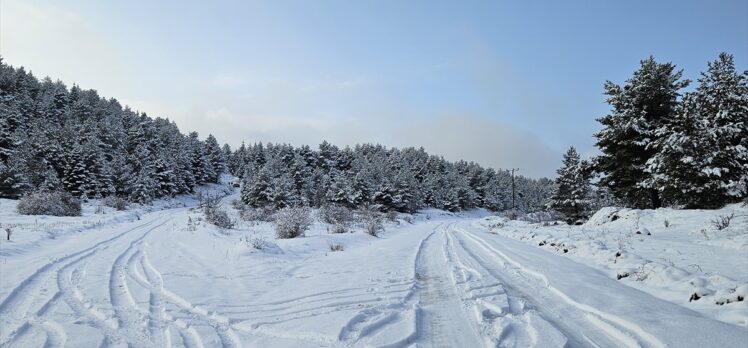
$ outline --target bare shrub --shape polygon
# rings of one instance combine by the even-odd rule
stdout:
[[[63,216],[81,216],[81,201],[77,198],[66,192],[62,191],[38,191],[26,195],[21,198],[18,203],[17,208],[18,213],[24,215],[40,215]]]
[[[235,227],[236,222],[230,218],[225,210],[221,208],[218,199],[208,199],[204,204],[204,210],[205,220],[210,223],[220,228],[225,229],[231,229]]]
[[[332,232],[335,233],[343,233],[347,232],[351,225],[353,220],[353,212],[349,209],[345,207],[337,205],[327,205],[320,208],[317,214],[320,221],[333,225]]]
[[[387,211],[385,214],[386,219],[389,221],[394,222],[398,220],[398,212],[396,211]]]
[[[338,224],[334,224],[331,230],[332,233],[340,234],[341,233],[345,233],[347,232],[350,225]]]
[[[370,235],[374,236],[378,236],[378,234],[384,230],[383,219],[382,213],[373,209],[366,209],[361,212],[361,222],[363,223],[365,231]]]
[[[723,230],[730,226],[731,221],[734,217],[734,212],[733,212],[729,215],[719,215],[714,219],[711,221],[713,226],[718,230]]]
[[[242,211],[244,207],[244,203],[239,199],[235,199],[231,201],[231,203],[232,207],[238,211]]]
[[[187,229],[190,231],[196,231],[197,229],[197,222],[190,217],[188,215],[188,224]]]
[[[508,210],[504,212],[504,216],[510,220],[514,220],[518,219],[519,215],[520,215],[518,211],[514,210]]]
[[[491,223],[487,226],[491,231],[499,229],[506,227],[505,226],[504,222],[500,221],[492,223]]]
[[[635,280],[638,281],[644,281],[652,274],[654,270],[650,268],[648,270],[647,266],[652,262],[650,261],[646,261],[636,270],[634,274],[635,276]]]
[[[5,228],[6,236],[6,240],[10,241],[12,233],[12,229],[10,228]]]
[[[287,207],[282,209],[275,214],[275,225],[276,237],[283,239],[293,238],[304,235],[304,232],[312,225],[312,220],[309,207]]]
[[[246,243],[246,244],[254,249],[259,250],[263,250],[268,246],[268,242],[266,238],[264,236],[254,233],[253,235],[249,237],[245,237],[242,241]]]
[[[324,205],[319,209],[317,214],[320,221],[330,224],[334,224],[342,222],[350,222],[353,218],[353,214],[351,210],[343,206],[337,205]]]
[[[342,251],[344,250],[344,246],[342,243],[338,242],[331,242],[329,245],[329,249],[331,252]]]
[[[671,224],[669,220],[670,219],[665,219],[663,220],[663,224],[666,228],[670,228],[669,227]]]
[[[275,210],[269,206],[257,208],[246,206],[241,210],[241,218],[246,221],[271,222],[275,220]]]
[[[113,196],[108,196],[102,200],[102,202],[105,206],[113,208],[119,211],[123,211],[127,209],[128,207],[128,201],[125,199],[121,197],[115,196],[111,195]]]

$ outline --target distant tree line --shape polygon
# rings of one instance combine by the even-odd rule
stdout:
[[[353,147],[339,148],[325,141],[315,150],[308,146],[294,147],[290,145],[257,143],[247,146],[243,144],[228,156],[228,166],[232,174],[243,179],[241,199],[247,206],[280,208],[291,206],[306,206],[317,207],[335,205],[354,209],[366,207],[384,211],[411,212],[429,207],[454,211],[475,208],[484,208],[495,211],[512,209],[512,175],[509,171],[482,167],[475,163],[462,161],[450,162],[441,157],[429,154],[422,148],[388,148],[380,145],[360,144]],[[514,179],[515,197],[514,208],[521,211],[531,211],[544,208],[553,186],[550,179],[533,179],[517,175]]]
[[[122,106],[117,100],[101,98],[95,90],[84,90],[75,85],[68,89],[63,83],[46,78],[41,81],[22,68],[15,68],[3,62],[0,57],[0,198],[16,198],[33,191],[66,191],[80,198],[123,197],[135,202],[148,202],[154,199],[192,191],[196,185],[218,181],[220,175],[225,169],[225,153],[212,135],[202,142],[195,132],[185,135],[168,119],[152,118]]]
[[[609,81],[605,82],[605,93],[612,112],[598,120],[604,128],[595,135],[601,154],[589,162],[581,160],[573,148],[566,153],[549,206],[575,218],[582,218],[590,213],[589,180],[598,174],[597,186],[611,194],[622,205],[635,208],[658,208],[664,206],[690,208],[714,208],[748,199],[748,71],[737,73],[732,55],[721,53],[716,61],[709,62],[707,71],[702,73],[695,90],[681,94],[690,83],[672,63],[659,63],[652,57],[641,61],[639,68],[622,87]]]
[[[0,60],[0,198],[15,198],[36,191],[66,191],[79,198],[123,197],[131,201],[145,203],[154,199],[192,191],[196,185],[218,181],[221,173],[228,169],[242,180],[242,201],[253,207],[268,207],[341,205],[349,208],[370,207],[384,211],[412,212],[418,209],[432,207],[453,211],[481,207],[493,210],[512,209],[512,175],[507,171],[484,168],[474,163],[448,161],[415,148],[398,149],[368,144],[341,149],[324,141],[317,149],[279,144],[252,144],[232,151],[228,145],[221,147],[211,134],[203,142],[194,131],[186,136],[168,119],[152,118],[123,106],[115,99],[104,99],[94,90],[85,90],[46,78],[41,81],[22,68],[14,68]],[[514,179],[515,208],[522,211],[543,209],[554,183],[547,179],[532,179],[517,175]]]

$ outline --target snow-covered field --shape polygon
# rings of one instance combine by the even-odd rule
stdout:
[[[82,217],[33,217],[16,215],[14,201],[0,200],[0,224],[13,227],[12,241],[0,241],[0,346],[27,347],[155,346],[220,347],[412,346],[465,347],[490,346],[517,347],[745,347],[748,342],[748,301],[738,301],[738,296],[745,297],[748,272],[748,215],[744,206],[731,206],[719,211],[601,211],[584,226],[545,226],[541,223],[511,221],[479,211],[458,215],[432,210],[415,215],[412,222],[387,222],[385,231],[377,239],[356,228],[353,233],[330,234],[326,225],[317,221],[302,239],[274,240],[271,224],[240,221],[236,229],[224,231],[205,223],[194,199],[183,197],[128,211],[97,210],[97,202],[87,203]],[[710,219],[734,211],[736,215],[728,229],[712,230]],[[229,203],[238,196],[234,192],[223,199],[224,206],[235,214]],[[261,251],[251,246],[263,240],[267,243]],[[343,251],[331,251],[332,244],[341,244]],[[693,293],[699,294],[700,300],[688,302]]]

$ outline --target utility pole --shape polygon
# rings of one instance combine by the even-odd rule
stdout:
[[[513,168],[511,169],[512,181],[512,210],[515,210],[515,180],[514,175],[515,171],[519,171],[519,168]]]

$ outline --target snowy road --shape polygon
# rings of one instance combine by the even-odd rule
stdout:
[[[176,209],[158,214],[152,214],[112,237],[70,254],[51,260],[16,286],[0,305],[0,316],[2,323],[0,334],[0,345],[60,347],[65,346],[69,335],[65,329],[68,324],[83,324],[99,334],[90,337],[101,342],[81,341],[94,346],[170,346],[172,334],[181,337],[183,346],[194,347],[203,347],[200,336],[184,320],[176,319],[167,310],[166,303],[172,304],[171,308],[190,315],[190,321],[202,322],[214,328],[224,346],[236,346],[240,345],[226,325],[222,324],[219,317],[211,317],[195,308],[190,302],[174,294],[164,287],[161,273],[150,263],[148,255],[144,248],[151,233],[166,233],[170,220],[168,215],[185,209]],[[132,285],[147,290],[148,302],[147,306],[135,302],[131,290]],[[83,279],[93,288],[84,291],[79,287]],[[40,342],[38,332],[46,333],[46,339]],[[100,299],[108,296],[108,303],[102,306]],[[82,337],[76,337],[78,343]]]
[[[565,257],[475,227],[471,219],[444,218],[407,225],[380,238],[350,233],[346,251],[329,254],[314,248],[331,236],[325,233],[282,243],[283,253],[256,253],[236,246],[235,237],[200,230],[187,233],[182,227],[192,212],[186,207],[143,215],[141,220],[109,226],[106,234],[92,232],[61,239],[42,252],[11,257],[3,264],[2,299],[0,308],[0,346],[37,347],[89,346],[138,347],[336,346],[523,347],[742,347],[748,342],[748,330],[709,318],[628,286],[599,271]]]
[[[555,254],[513,240],[472,228],[469,223],[462,222],[450,226],[445,232],[453,257],[450,263],[459,274],[464,274],[468,288],[485,289],[482,284],[496,284],[494,294],[488,298],[476,296],[470,297],[480,299],[476,304],[485,326],[485,336],[501,345],[512,346],[563,346],[566,340],[570,346],[679,347],[712,347],[743,346],[748,340],[748,330],[706,318],[700,314],[626,286],[598,271]]]

